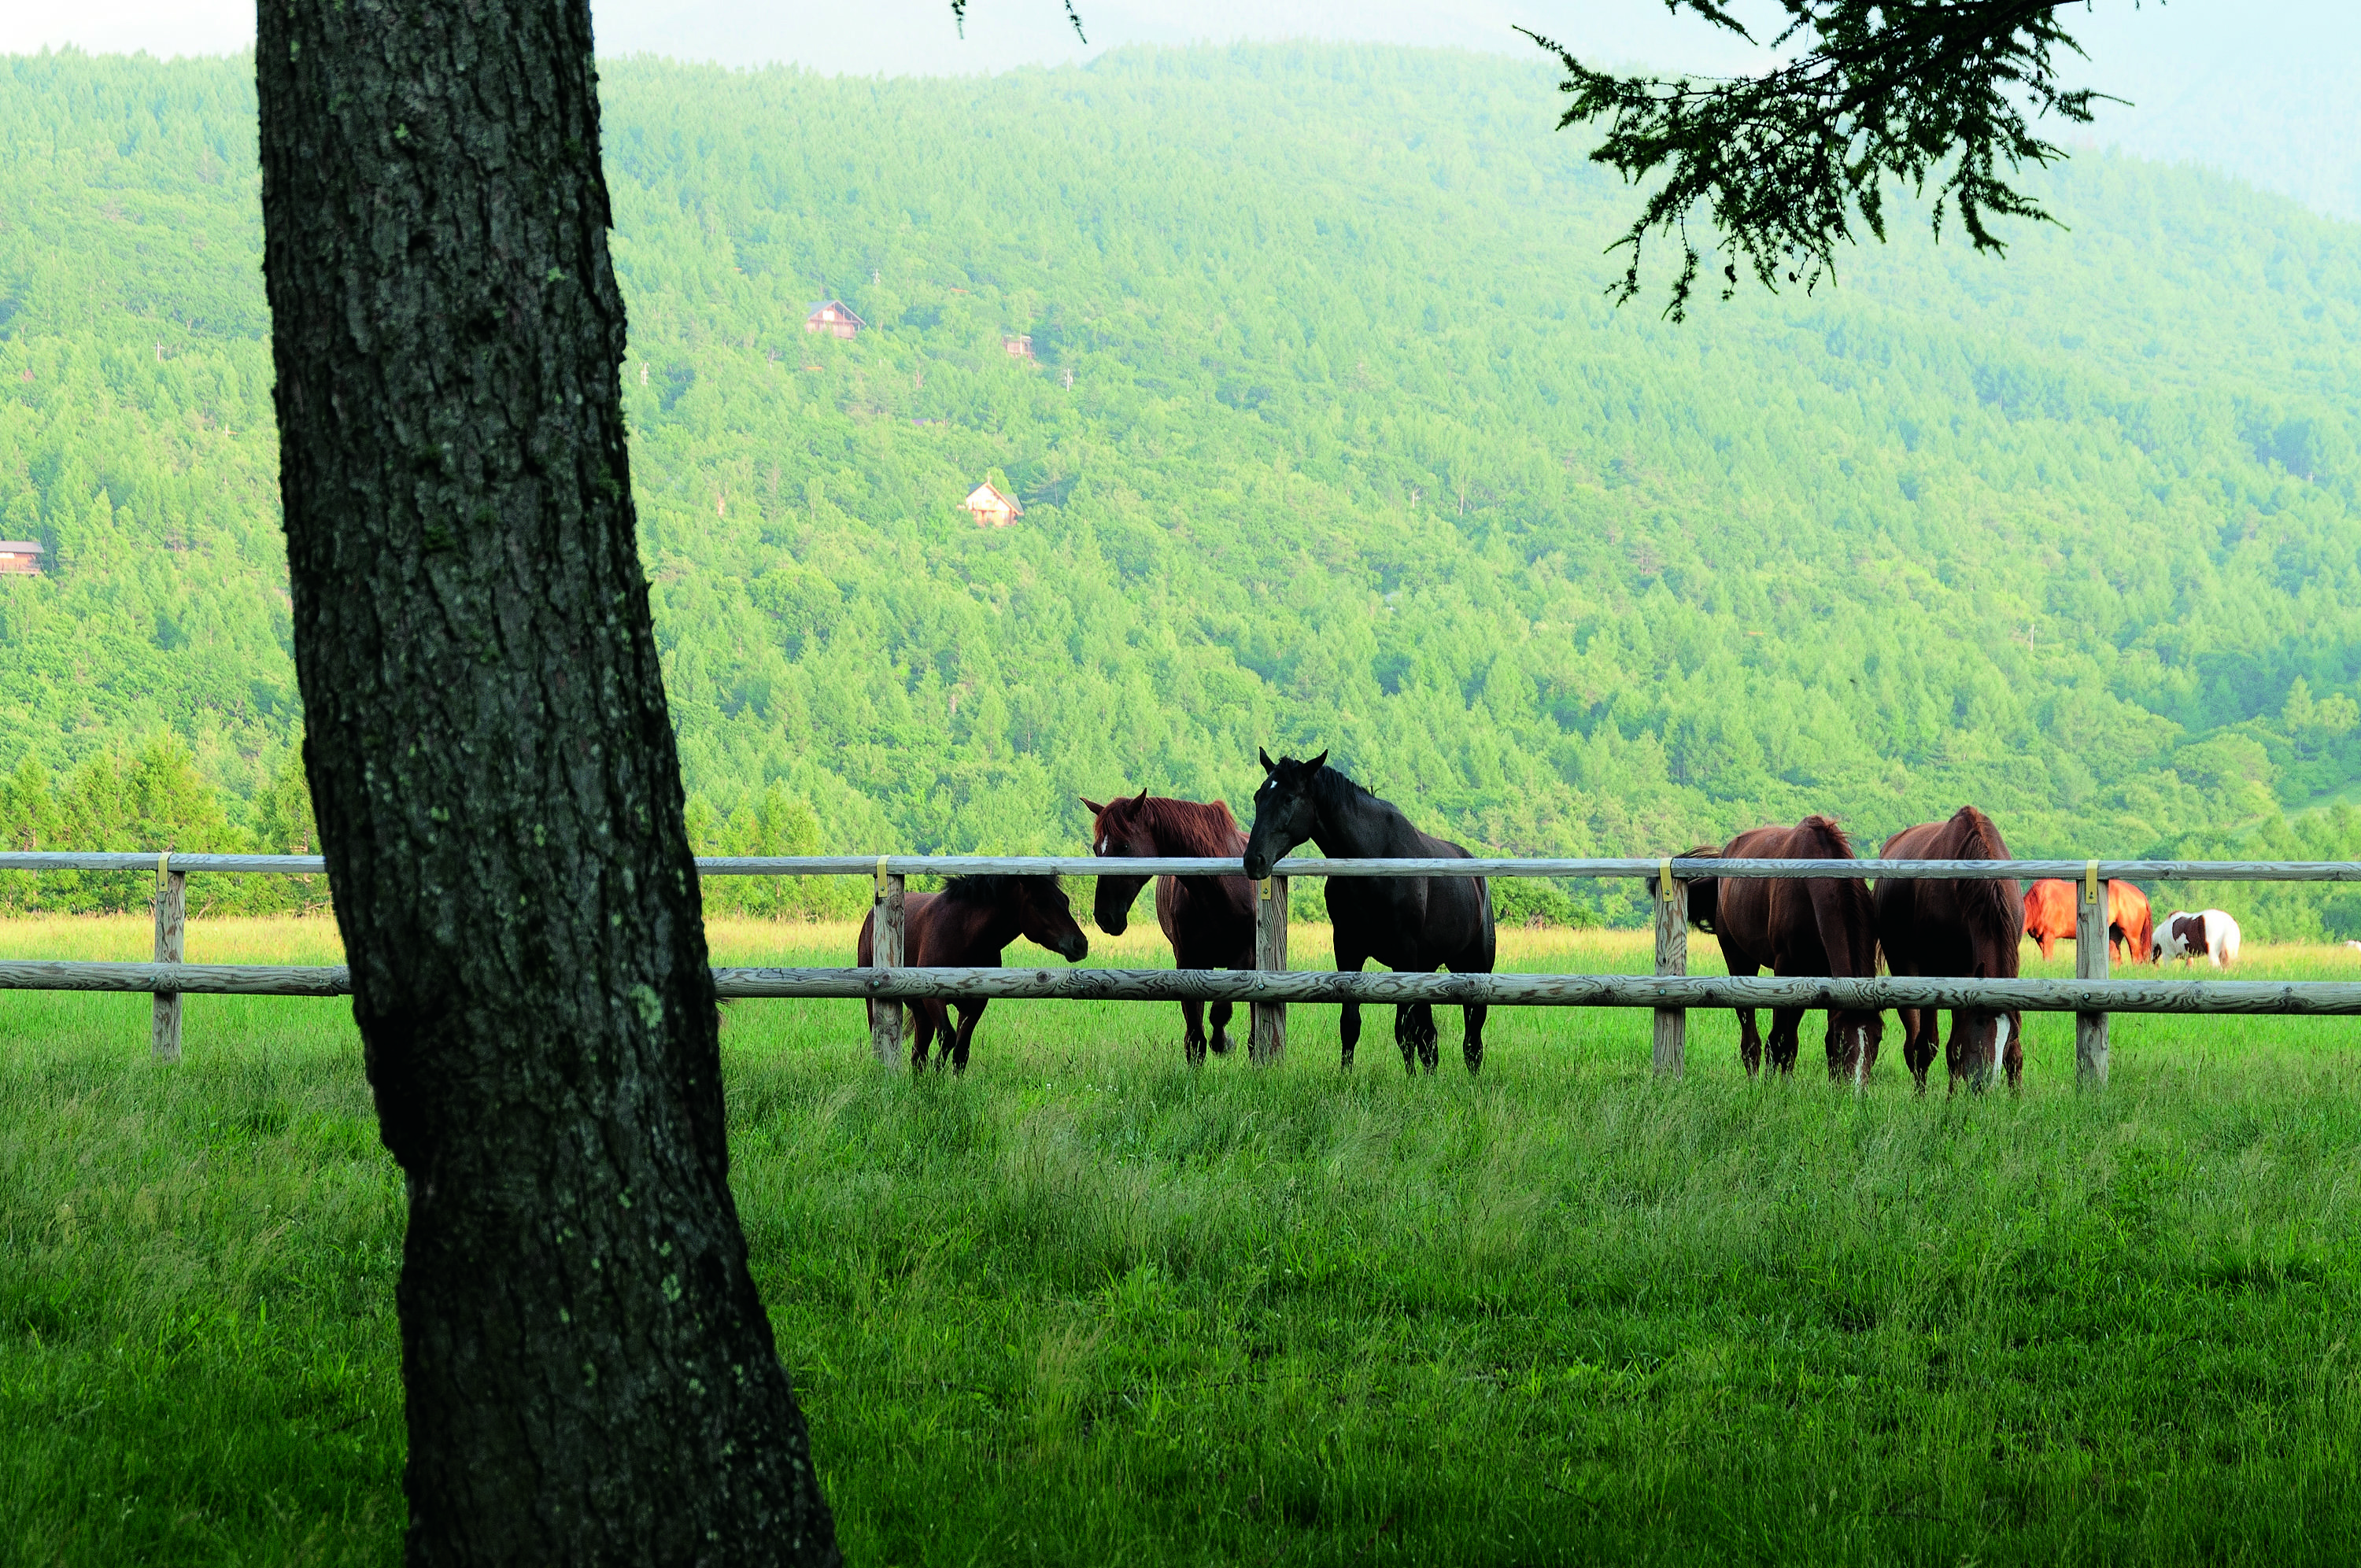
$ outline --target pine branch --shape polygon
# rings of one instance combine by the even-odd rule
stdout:
[[[2078,0],[1776,0],[1787,19],[1769,48],[1809,40],[1798,56],[1757,76],[1703,79],[1620,76],[1586,66],[1556,41],[1520,28],[1563,64],[1571,102],[1559,127],[1608,117],[1608,133],[1589,156],[1636,182],[1662,171],[1666,177],[1613,247],[1631,252],[1625,274],[1606,291],[1619,306],[1639,296],[1643,245],[1653,233],[1677,237],[1683,258],[1664,314],[1683,321],[1704,260],[1687,225],[1700,205],[1709,212],[1726,254],[1721,298],[1734,296],[1741,259],[1766,288],[1799,281],[1808,291],[1835,272],[1837,246],[1854,241],[1856,225],[1885,240],[1884,181],[1898,178],[1922,195],[1933,181],[1935,234],[1953,212],[1977,250],[2005,254],[1994,219],[2056,220],[2011,182],[2024,164],[2045,165],[2065,154],[2033,129],[2041,115],[2087,124],[2103,94],[2059,84],[2058,57],[2082,52],[2057,16]],[[1664,0],[1752,43],[1756,39],[1720,0]]]

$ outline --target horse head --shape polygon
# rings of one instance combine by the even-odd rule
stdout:
[[[1045,875],[1022,875],[1011,879],[1018,888],[1018,929],[1022,936],[1073,962],[1079,962],[1088,954],[1087,938],[1072,916],[1068,900],[1056,877]]]
[[[2022,1014],[2014,1008],[2002,1010],[1962,1008],[1955,1009],[1949,1050],[1956,1075],[1969,1077],[1980,1089],[2005,1076],[2005,1056],[2011,1041],[2023,1041]],[[1992,979],[1990,966],[1981,959],[1974,964],[1974,980]]]
[[[1274,762],[1266,751],[1257,751],[1267,777],[1255,795],[1255,815],[1244,856],[1244,871],[1249,878],[1259,881],[1269,876],[1274,864],[1312,836],[1318,810],[1312,791],[1316,775],[1326,765],[1327,751],[1306,762],[1284,757]]]
[[[1082,803],[1093,811],[1092,853],[1098,858],[1154,858],[1158,850],[1143,815],[1149,793],[1144,788],[1137,797],[1118,797],[1104,805],[1083,798]],[[1127,928],[1129,910],[1149,879],[1147,875],[1128,876],[1102,875],[1097,878],[1093,907],[1094,922],[1108,935],[1121,936]]]
[[[1686,919],[1691,926],[1708,934],[1716,934],[1716,922],[1719,913],[1719,877],[1704,877],[1686,882],[1684,885],[1686,897]],[[1686,859],[1712,859],[1721,857],[1722,848],[1713,845],[1700,845],[1692,848],[1676,858]]]

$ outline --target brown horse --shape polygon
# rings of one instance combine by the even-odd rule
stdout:
[[[911,967],[1000,967],[1004,948],[1020,935],[1077,963],[1087,955],[1087,938],[1074,920],[1058,879],[1046,875],[992,874],[950,877],[939,894],[909,893],[905,899],[905,962]],[[912,1059],[913,1069],[925,1067],[931,1043],[939,1033],[944,1041],[939,1058],[948,1059],[955,1071],[964,1071],[972,1036],[988,999],[958,1000],[959,1023],[953,1031],[948,1004],[940,998],[921,998],[908,1003],[916,1022]],[[873,963],[874,909],[862,924],[856,960],[863,968]]]
[[[1102,858],[1202,857],[1236,859],[1242,856],[1246,841],[1226,805],[1150,796],[1145,789],[1138,795],[1102,804],[1082,799],[1094,815],[1092,853]],[[1253,969],[1255,924],[1252,886],[1243,875],[1156,877],[1155,912],[1180,969]],[[1185,1059],[1201,1066],[1208,1050],[1225,1055],[1233,1047],[1225,1030],[1234,1007],[1226,999],[1212,1003],[1213,1037],[1207,1039],[1203,1002],[1183,1001]],[[1099,876],[1093,911],[1096,923],[1107,935],[1121,936],[1127,928],[1129,913],[1148,876]]]
[[[1687,884],[1690,923],[1718,937],[1730,974],[1752,977],[1767,966],[1775,976],[1875,977],[1877,956],[1874,911],[1866,883],[1860,878],[1763,879],[1702,879]],[[1688,851],[1690,858],[1856,860],[1843,831],[1830,819],[1815,814],[1791,828],[1766,827],[1742,833],[1719,850],[1708,845]],[[1831,1079],[1850,1077],[1857,1088],[1866,1083],[1882,1036],[1882,1015],[1876,1011],[1830,1009],[1826,1046]],[[1773,1070],[1794,1071],[1803,1008],[1775,1008],[1768,1046]],[[1742,1059],[1750,1078],[1758,1072],[1764,1048],[1753,1008],[1739,1008]]]
[[[2065,880],[2047,879],[2036,882],[2026,891],[2023,906],[2025,933],[2037,940],[2045,961],[2052,958],[2056,942],[2075,939],[2078,885]],[[2111,951],[2128,961],[2152,961],[2154,944],[2153,915],[2148,898],[2131,883],[2109,880],[2109,936]]]
[[[1879,938],[1892,973],[1899,976],[2016,979],[2024,928],[2023,906],[2015,880],[1927,880],[1882,878],[1874,890]],[[1954,1008],[1946,1060],[1952,1087],[1964,1078],[1979,1091],[2000,1071],[2013,1088],[2020,1083],[2023,1059],[2022,1017],[2015,1010]],[[1994,824],[1975,806],[1963,806],[1949,820],[1907,828],[1887,839],[1882,853],[1888,860],[2003,861],[2012,858]],[[1938,1044],[1938,1009],[1897,1008],[1905,1033],[1905,1056],[1920,1093]]]

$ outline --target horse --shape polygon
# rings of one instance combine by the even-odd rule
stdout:
[[[1860,878],[1763,879],[1706,877],[1687,883],[1688,922],[1718,938],[1730,975],[1752,977],[1767,966],[1774,975],[1873,979],[1877,967],[1876,916],[1867,884]],[[1700,846],[1683,858],[1857,860],[1843,829],[1825,816],[1812,815],[1792,828],[1764,827],[1741,833],[1725,847]],[[1850,1076],[1857,1089],[1865,1084],[1882,1038],[1882,1014],[1876,1010],[1830,1009],[1826,1046],[1831,1080]],[[1775,1008],[1768,1048],[1773,1070],[1793,1073],[1804,1008]],[[1757,1075],[1765,1047],[1753,1008],[1740,1007],[1741,1058],[1750,1079]]]
[[[2080,894],[2075,883],[2057,878],[2034,882],[2024,894],[2023,912],[2025,932],[2037,942],[2045,961],[2052,958],[2056,941],[2075,939],[2076,904]],[[2131,883],[2109,880],[2110,949],[2126,961],[2150,961],[2153,946],[2153,919],[2148,898]]]
[[[1356,973],[1371,959],[1399,972],[1429,972],[1441,966],[1459,973],[1490,973],[1495,963],[1496,938],[1488,882],[1481,876],[1425,875],[1393,878],[1330,879],[1325,891],[1337,970]],[[1271,865],[1308,839],[1328,857],[1345,859],[1468,859],[1465,847],[1419,831],[1400,810],[1326,765],[1327,751],[1307,762],[1283,758],[1277,762],[1257,751],[1267,776],[1255,796],[1255,817],[1243,859],[1246,875],[1257,881],[1270,874]],[[1437,1069],[1439,1038],[1431,1003],[1420,1002],[1396,1007],[1396,1038],[1408,1071]],[[1485,1004],[1466,1005],[1463,1058],[1471,1075],[1481,1069]],[[1351,1068],[1360,1031],[1359,1003],[1349,1000],[1340,1007],[1341,1066]]]
[[[1020,935],[1075,963],[1087,956],[1087,938],[1071,916],[1067,899],[1055,876],[993,874],[950,877],[939,894],[914,893],[905,894],[905,962],[911,967],[1000,967],[1004,948]],[[971,1040],[989,999],[958,1000],[959,1023],[954,1033],[944,1000],[929,997],[909,1002],[915,1023],[912,1068],[923,1069],[933,1039],[939,1033],[944,1041],[940,1056],[959,1073],[967,1067]],[[875,912],[873,908],[858,933],[857,963],[866,969],[873,960]],[[900,1006],[900,1003],[873,1003],[871,1006]]]
[[[1103,803],[1082,800],[1093,814],[1093,853],[1100,858],[1242,857],[1247,842],[1226,805],[1152,796],[1145,789],[1137,796]],[[1253,969],[1255,918],[1252,886],[1243,875],[1156,877],[1155,909],[1159,924],[1170,944],[1179,969]],[[1205,1034],[1205,1003],[1184,1000],[1184,1058],[1191,1066],[1202,1065],[1208,1050],[1224,1056],[1233,1047],[1225,1030],[1234,1007],[1226,999],[1212,1003],[1212,1038]],[[1096,925],[1109,935],[1121,936],[1147,876],[1099,876],[1093,911]]]
[[[1878,937],[1892,973],[1917,977],[2017,978],[2024,929],[2024,905],[2014,879],[1935,880],[1881,878],[1874,891]],[[1946,1066],[1954,1089],[1964,1077],[1979,1091],[2002,1072],[2013,1089],[2021,1083],[2024,1030],[2020,1012],[1960,1007],[1953,1009]],[[1885,841],[1882,856],[1888,860],[2003,861],[2012,858],[1994,824],[1974,806],[1964,806],[1948,820],[1905,828]],[[1905,1034],[1904,1055],[1921,1094],[1938,1043],[1938,1008],[1897,1008]]]
[[[2236,921],[2218,908],[2194,913],[2176,911],[2152,938],[2151,950],[2153,960],[2206,959],[2217,969],[2236,962],[2242,937]]]

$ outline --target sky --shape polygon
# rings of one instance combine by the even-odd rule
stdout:
[[[1708,72],[1743,69],[1754,51],[1694,18],[1670,16],[1661,0],[1077,0],[1090,41],[1076,40],[1058,0],[972,0],[963,38],[943,0],[591,0],[601,53],[651,52],[740,67],[788,62],[829,73],[939,74],[988,71],[1084,60],[1110,47],[1259,38],[1340,38],[1521,52],[1532,47],[1511,29],[1519,24],[1555,38],[1587,57]],[[2067,17],[2092,59],[2070,70],[2070,79],[2135,102],[2103,109],[2094,139],[2151,156],[2211,163],[2346,218],[2361,213],[2361,4],[2354,0],[2093,0]],[[0,4],[0,54],[72,45],[93,52],[224,53],[251,46],[254,0],[79,0],[73,6]],[[1768,0],[1752,0],[1753,14],[1773,16]]]

